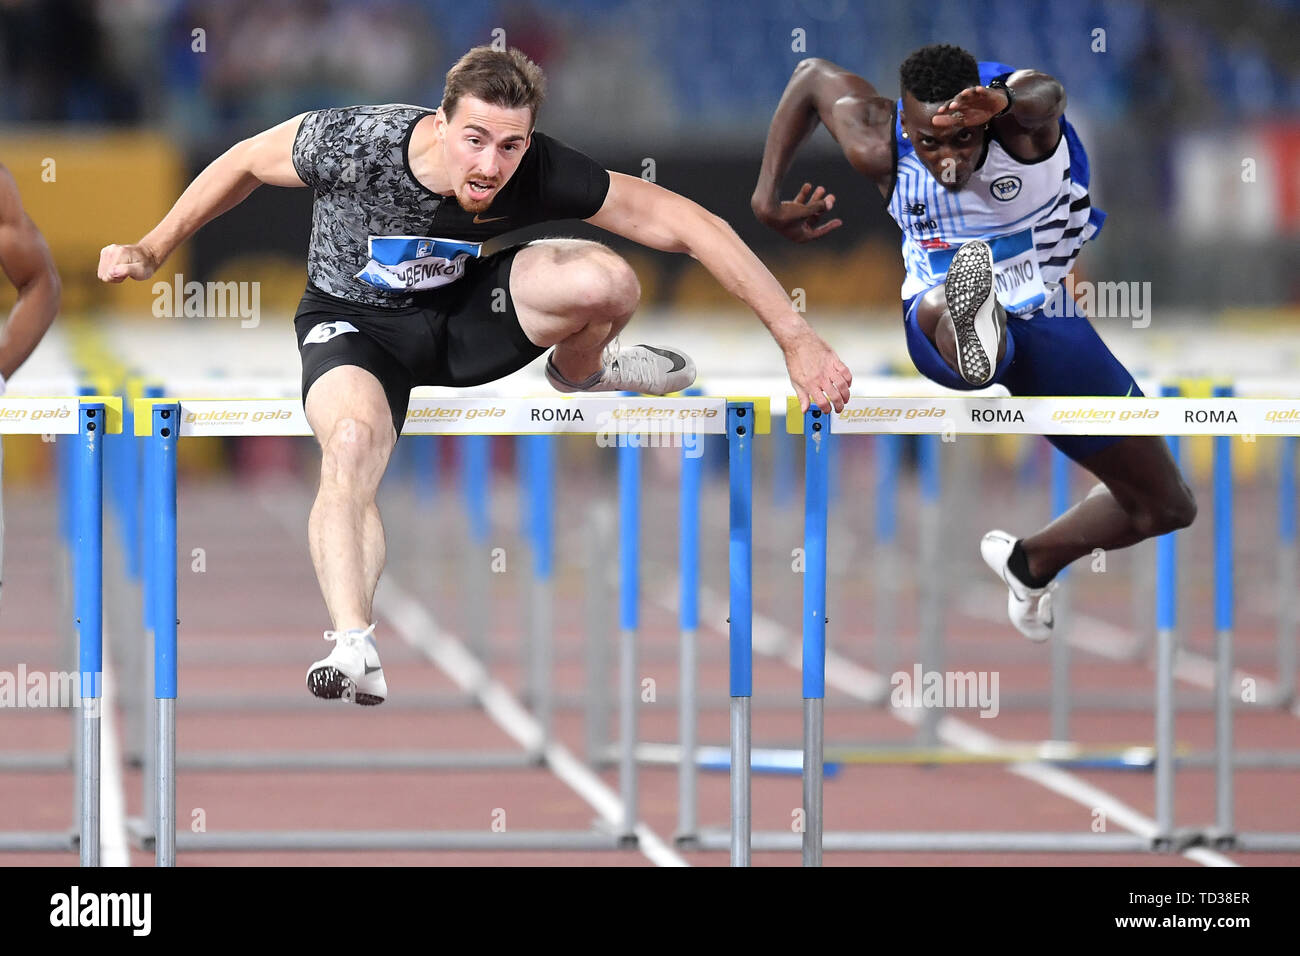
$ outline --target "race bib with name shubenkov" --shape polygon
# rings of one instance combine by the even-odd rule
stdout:
[[[368,246],[370,259],[355,278],[379,289],[396,292],[406,292],[435,289],[459,279],[463,275],[467,259],[479,257],[482,243],[470,243],[430,237],[384,236],[370,236]]]

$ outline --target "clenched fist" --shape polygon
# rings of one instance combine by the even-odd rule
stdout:
[[[101,251],[97,274],[100,281],[117,283],[129,278],[136,280],[146,280],[152,275],[159,264],[151,253],[144,246],[137,244],[121,245],[113,244],[104,247]]]

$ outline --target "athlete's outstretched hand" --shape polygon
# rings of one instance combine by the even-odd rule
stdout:
[[[790,379],[800,403],[801,410],[805,412],[815,403],[823,412],[841,411],[850,397],[849,390],[852,380],[851,372],[824,340],[810,328],[785,350],[785,357]]]
[[[835,197],[820,186],[814,190],[811,184],[805,183],[794,200],[780,202],[775,208],[755,213],[761,222],[795,242],[801,243],[817,239],[842,225],[842,220],[836,218],[819,225],[819,217],[833,209]]]
[[[137,244],[118,245],[114,244],[103,247],[101,251],[97,277],[104,282],[118,283],[127,278],[138,280],[148,279],[154,272],[157,266],[153,256],[145,247]]]
[[[932,119],[933,124],[938,129],[981,126],[987,123],[1007,106],[1008,98],[1005,93],[982,86],[974,86],[966,89],[936,111]]]

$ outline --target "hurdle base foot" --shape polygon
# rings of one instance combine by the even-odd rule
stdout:
[[[635,832],[628,832],[623,829],[624,824],[619,821],[613,821],[602,818],[594,818],[591,824],[592,830],[606,835],[612,839],[616,848],[621,849],[637,849],[639,845],[639,839]]]
[[[156,835],[140,818],[132,817],[127,819],[126,826],[127,834],[135,849],[150,852],[156,850]]]
[[[1151,850],[1156,853],[1179,854],[1189,849],[1204,845],[1205,841],[1205,835],[1202,831],[1182,829],[1168,834],[1160,834],[1153,837],[1151,841]]]
[[[682,850],[700,850],[702,847],[698,833],[681,833],[675,835],[673,839],[675,847]]]
[[[1226,852],[1235,850],[1238,845],[1237,835],[1233,832],[1226,832],[1215,829],[1208,829],[1204,835],[1206,845],[1218,851]]]

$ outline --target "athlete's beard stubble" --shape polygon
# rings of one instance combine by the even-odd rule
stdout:
[[[468,184],[458,189],[453,193],[459,206],[467,213],[479,214],[489,209],[500,191],[501,183],[494,183],[493,191],[486,200],[475,200],[462,194]]]
[[[495,193],[485,201],[478,201],[463,199],[459,191],[454,194],[457,202],[461,209],[468,213],[477,214],[481,213],[490,208],[492,201],[495,197]]]

